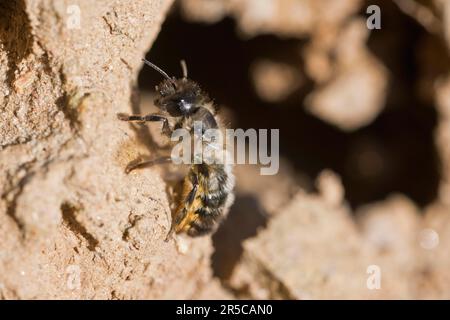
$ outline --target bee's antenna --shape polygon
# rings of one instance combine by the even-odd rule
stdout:
[[[174,80],[164,71],[160,68],[151,62],[145,59],[142,59],[142,60],[145,64],[149,66],[161,74],[163,77],[172,82],[172,84],[176,87]]]
[[[181,61],[180,59],[180,62],[182,70],[183,78],[186,79],[187,79],[188,75],[188,71],[186,62],[183,58]]]

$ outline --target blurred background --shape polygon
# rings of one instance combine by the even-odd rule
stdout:
[[[448,173],[448,136],[449,79],[450,8],[447,1],[404,0],[374,1],[351,0],[341,1],[283,0],[276,1],[184,0],[176,2],[147,58],[172,75],[181,75],[179,59],[187,60],[190,78],[198,82],[217,103],[232,128],[280,128],[281,169],[277,176],[269,177],[259,176],[257,167],[237,166],[237,198],[228,218],[214,236],[215,252],[213,258],[214,272],[226,285],[243,255],[243,242],[266,228],[270,217],[276,216],[291,206],[299,191],[337,198],[356,221],[362,217],[359,225],[367,237],[375,234],[374,242],[380,252],[402,240],[392,240],[388,232],[399,235],[410,217],[392,224],[392,231],[387,227],[397,212],[407,211],[422,216],[437,203],[442,204],[450,201],[446,185]],[[153,91],[161,76],[149,68],[142,68],[138,84],[142,91]],[[368,30],[367,21],[373,12],[367,13],[369,5],[377,5],[380,10],[381,29]],[[378,207],[382,223],[366,224],[368,212],[373,210]],[[321,173],[333,181],[330,186],[321,184]],[[448,224],[448,209],[442,209],[445,216]]]

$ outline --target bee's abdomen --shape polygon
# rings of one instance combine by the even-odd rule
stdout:
[[[230,204],[230,199],[232,190],[234,183],[234,179],[230,171],[226,170],[225,166],[218,165],[210,166],[201,165],[196,170],[199,177],[199,181],[202,186],[199,190],[197,197],[200,201],[200,206],[194,211],[198,218],[191,223],[188,233],[191,236],[200,236],[214,231],[219,223],[223,219]]]
[[[188,236],[194,236],[192,237],[205,235],[210,233],[214,230],[216,229],[217,221],[211,217],[207,216],[205,216],[194,221],[191,225],[187,232]]]

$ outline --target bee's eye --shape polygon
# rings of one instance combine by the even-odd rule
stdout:
[[[178,100],[177,104],[180,109],[181,112],[184,113],[188,113],[192,112],[194,108],[194,104],[192,100],[193,99],[182,98]]]

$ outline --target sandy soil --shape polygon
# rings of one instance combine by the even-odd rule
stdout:
[[[236,167],[238,204],[228,221],[213,237],[191,238],[183,236],[164,242],[171,220],[171,201],[163,169],[156,168],[125,174],[124,167],[137,157],[154,155],[162,145],[156,128],[117,122],[117,112],[136,112],[152,107],[152,96],[139,95],[136,78],[142,66],[141,59],[153,45],[173,0],[99,1],[76,0],[71,1],[19,0],[0,4],[0,231],[0,299],[202,299],[265,298],[288,299],[409,299],[450,299],[450,86],[448,50],[450,46],[450,4],[443,0],[435,0],[425,7],[416,1],[394,1],[401,11],[422,26],[428,34],[418,58],[422,66],[417,90],[432,103],[437,112],[435,142],[442,165],[438,197],[423,208],[403,194],[393,194],[383,200],[352,209],[346,198],[346,191],[339,176],[330,170],[325,170],[312,182],[283,157],[279,175],[263,177],[254,166]],[[366,44],[370,33],[360,13],[366,3],[360,0],[329,2],[308,0],[294,1],[181,0],[177,6],[187,20],[213,24],[227,17],[233,17],[242,40],[264,34],[303,39],[295,54],[305,63],[288,65],[265,59],[256,60],[249,72],[257,96],[264,101],[279,103],[310,80],[314,87],[304,100],[304,110],[340,131],[352,132],[370,124],[384,111],[390,80],[390,70]],[[363,163],[370,172],[378,165],[372,158]],[[439,40],[448,47],[439,51],[432,49]],[[381,274],[381,287],[372,277],[375,272]]]

